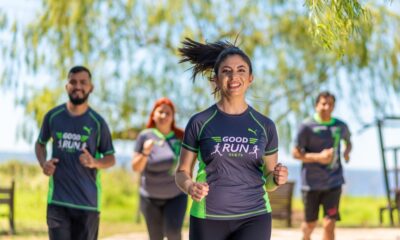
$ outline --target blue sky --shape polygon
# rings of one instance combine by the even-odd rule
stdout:
[[[347,122],[353,134],[352,138],[353,146],[353,151],[351,155],[351,162],[344,168],[365,169],[382,169],[376,128],[370,128],[360,134],[356,134],[362,126],[352,118],[351,110],[346,103],[338,99],[336,108],[334,115]],[[1,116],[0,132],[2,136],[0,139],[0,151],[12,151],[33,152],[33,143],[28,143],[21,139],[17,139],[17,129],[23,120],[23,109],[15,107],[13,103],[14,93],[1,90],[2,99],[0,103],[0,112]],[[0,0],[0,9],[10,14],[14,17],[21,18],[27,21],[34,16],[34,11],[40,1],[26,0]],[[395,136],[400,136],[400,120],[398,124],[398,129],[393,128],[385,130],[385,135],[388,145],[395,145],[396,141]],[[124,142],[126,143],[117,142],[116,147],[117,152],[124,155],[130,155],[130,152],[133,147],[133,142]],[[287,164],[299,164],[299,162],[292,159],[285,151],[280,151],[280,157],[281,161]],[[361,111],[361,115],[367,119],[372,119],[372,107],[366,107]],[[35,77],[25,76],[30,80],[34,81]],[[397,3],[393,7],[397,9],[399,4]],[[396,143],[400,146],[400,140]]]

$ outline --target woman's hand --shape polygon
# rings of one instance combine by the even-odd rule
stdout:
[[[286,183],[288,179],[288,171],[287,167],[283,165],[280,163],[278,163],[274,168],[273,175],[274,177],[274,181],[278,186],[282,185]]]
[[[152,149],[154,145],[154,141],[153,139],[149,139],[145,141],[143,145],[143,148],[142,153],[146,155],[147,157],[150,154]]]
[[[198,202],[202,200],[204,197],[208,195],[209,190],[209,186],[207,183],[203,183],[193,182],[189,187],[188,191],[188,195],[190,195],[192,199]]]

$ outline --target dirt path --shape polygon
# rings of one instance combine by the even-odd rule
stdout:
[[[400,240],[400,228],[338,228],[336,231],[336,239],[339,240]],[[301,240],[301,233],[300,229],[276,229],[278,228],[272,230],[272,240]],[[147,240],[147,233],[130,233],[132,234],[121,235],[117,235],[105,238],[102,240]],[[322,229],[318,227],[313,234],[313,239],[322,239]],[[188,240],[188,233],[184,231],[184,240]]]

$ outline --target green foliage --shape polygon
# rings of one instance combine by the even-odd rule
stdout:
[[[305,3],[308,7],[311,21],[310,30],[318,44],[328,49],[334,50],[336,52],[341,55],[345,54],[342,44],[350,42],[350,39],[356,37],[359,32],[364,29],[362,29],[359,24],[368,23],[368,11],[360,4],[358,0],[306,0]]]
[[[0,29],[6,28],[5,27],[7,24],[7,18],[6,14],[2,11],[0,11]]]
[[[46,113],[52,108],[57,105],[60,98],[64,90],[63,88],[51,89],[46,87],[40,91],[35,92],[33,96],[26,100],[27,104],[26,103],[25,109],[26,113],[33,117],[35,122],[39,123],[43,120]],[[32,136],[32,127],[30,124],[26,124],[21,127],[22,132],[26,139],[31,141],[38,136]]]
[[[85,64],[92,70],[95,90],[90,100],[92,106],[104,115],[110,125],[115,137],[130,138],[135,136],[135,131],[142,127],[155,99],[164,96],[170,97],[178,106],[178,124],[184,126],[191,115],[213,103],[212,89],[206,79],[200,79],[193,86],[190,81],[189,65],[178,64],[179,58],[176,52],[185,36],[201,41],[214,41],[222,39],[234,41],[253,59],[255,79],[248,97],[251,104],[278,123],[283,146],[290,146],[291,132],[301,119],[313,112],[313,98],[320,90],[330,89],[340,98],[350,95],[345,101],[352,105],[356,117],[362,108],[361,104],[374,104],[376,117],[395,113],[393,100],[398,100],[400,85],[399,52],[400,40],[397,33],[400,22],[399,15],[385,6],[379,7],[372,4],[360,5],[359,1],[331,0],[305,1],[305,8],[298,0],[282,1],[271,1],[255,0],[248,4],[240,1],[184,1],[180,0],[150,1],[121,0],[111,1],[79,0],[69,1],[44,0],[35,20],[28,26],[17,23],[7,25],[14,38],[4,44],[3,62],[5,62],[3,87],[18,86],[24,90],[22,95],[18,97],[19,103],[26,105],[27,127],[22,127],[25,138],[32,139],[31,130],[39,126],[44,112],[49,106],[61,102],[64,95],[62,91],[68,69],[77,64]],[[56,80],[41,88],[34,83],[27,83],[18,78],[21,67],[33,75],[45,72]]]

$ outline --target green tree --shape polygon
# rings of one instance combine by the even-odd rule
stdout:
[[[362,30],[361,23],[368,21],[369,12],[360,4],[358,0],[305,0],[305,4],[309,9],[309,13],[311,21],[310,28],[311,35],[314,35],[314,41],[321,46],[335,51],[339,54],[344,54],[344,48],[340,45],[343,41],[348,42],[358,31]]]
[[[313,111],[312,97],[322,89],[330,89],[341,97],[347,96],[342,92],[351,92],[351,97],[345,100],[354,105],[355,113],[369,102],[375,106],[376,116],[393,113],[392,103],[398,100],[399,86],[399,36],[396,32],[400,22],[399,15],[390,10],[390,6],[379,6],[372,4],[361,5],[356,1],[305,1],[305,5],[298,1],[271,1],[255,0],[250,3],[235,1],[228,2],[215,0],[201,1],[166,0],[162,1],[118,0],[101,1],[87,0],[59,1],[55,0],[44,0],[34,22],[27,26],[17,23],[7,25],[15,38],[10,40],[2,55],[6,66],[3,70],[2,87],[24,89],[18,98],[19,102],[26,105],[26,114],[32,121],[25,124],[24,136],[29,137],[29,132],[41,122],[44,113],[51,107],[65,99],[63,90],[67,71],[72,65],[81,64],[87,65],[94,72],[95,92],[90,104],[106,116],[117,138],[134,137],[136,130],[142,127],[149,110],[155,99],[161,96],[168,96],[177,103],[179,111],[179,123],[183,126],[191,114],[211,104],[213,100],[212,91],[205,77],[191,84],[187,65],[178,64],[177,48],[185,37],[203,41],[213,41],[223,39],[234,41],[252,57],[255,70],[255,81],[248,97],[252,105],[279,123],[282,139],[290,141],[291,129],[305,116]],[[45,73],[55,79],[45,86],[38,87],[37,82],[29,84],[17,77],[20,69],[35,76]],[[382,93],[389,98],[381,98]]]

